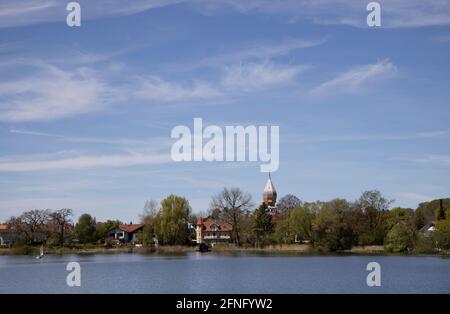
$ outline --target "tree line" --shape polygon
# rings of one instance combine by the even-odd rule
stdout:
[[[184,222],[188,221],[193,224],[200,216],[229,223],[233,226],[232,241],[238,246],[259,246],[280,244],[311,243],[317,250],[332,251],[348,250],[355,246],[383,245],[388,252],[404,252],[431,253],[437,250],[450,250],[450,199],[421,203],[417,209],[397,207],[391,208],[393,201],[386,198],[377,190],[366,191],[356,200],[351,202],[344,199],[334,199],[330,201],[303,202],[294,195],[287,195],[280,199],[275,209],[270,209],[263,203],[256,207],[251,196],[238,188],[224,188],[220,193],[212,197],[208,212],[201,214],[193,214],[190,210],[189,202],[185,198],[172,195],[162,201],[160,205],[155,201],[147,201],[142,219],[145,224],[148,237],[155,236],[161,244],[186,244],[192,236]],[[435,231],[431,232],[422,229],[432,221],[436,221]]]
[[[139,234],[140,242],[144,245],[153,245],[156,239],[160,245],[189,245],[195,237],[195,231],[192,227],[200,216],[230,223],[233,227],[232,240],[237,246],[259,246],[280,244],[311,243],[317,250],[332,251],[348,250],[355,246],[382,245],[390,252],[412,252],[425,253],[450,249],[450,199],[438,200],[421,203],[416,209],[397,207],[391,208],[393,201],[387,199],[377,190],[363,192],[357,200],[334,199],[330,201],[303,202],[296,196],[289,194],[279,200],[275,209],[269,209],[264,203],[257,206],[253,201],[251,195],[238,188],[224,188],[220,193],[212,197],[208,211],[200,214],[193,213],[189,202],[185,197],[170,195],[159,203],[153,200],[147,201],[140,219],[144,226],[143,231]],[[11,217],[7,223],[16,233],[16,244],[32,244],[42,242],[53,245],[63,245],[74,242],[83,243],[108,244],[107,232],[121,224],[117,219],[99,223],[91,214],[82,214],[74,224],[72,210],[68,209],[54,210],[34,210],[28,211],[17,217]],[[435,229],[432,233],[422,229],[432,221],[436,221]]]

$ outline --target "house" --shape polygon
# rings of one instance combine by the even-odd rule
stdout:
[[[138,234],[143,231],[144,224],[135,224],[129,223],[131,224],[121,224],[116,227],[108,232],[108,237],[109,239],[120,240],[126,243],[132,242],[131,243],[139,242],[138,241]]]
[[[433,220],[422,227],[419,231],[420,232],[424,234],[425,236],[429,236],[430,235],[434,232],[436,228],[435,229],[436,222],[437,221]]]
[[[208,219],[198,218],[196,225],[196,240],[197,244],[205,243],[213,246],[218,243],[227,243],[231,242],[231,235],[233,228],[231,224],[224,222],[219,221],[212,219]]]
[[[12,243],[13,237],[13,231],[8,224],[0,224],[0,246],[8,245]]]

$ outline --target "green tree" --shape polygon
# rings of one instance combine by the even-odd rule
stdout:
[[[286,211],[280,216],[275,228],[275,236],[276,240],[280,243],[294,243],[295,241],[300,242],[311,237],[312,219],[312,215],[307,204],[293,208]]]
[[[441,198],[439,208],[437,212],[437,215],[436,216],[438,220],[445,220],[446,218],[446,213],[443,206],[443,201]]]
[[[276,224],[275,227],[274,233],[275,239],[279,244],[289,244],[293,242],[294,240],[294,235],[291,233],[292,231],[289,214],[290,213],[286,212],[282,214],[281,214],[278,219]]]
[[[350,249],[355,241],[355,234],[353,228],[353,213],[350,205],[345,199],[336,199],[326,203],[315,213],[315,217],[312,228],[313,240],[315,246],[321,248],[332,251]]]
[[[421,212],[422,212],[425,217],[425,224],[430,222],[436,219],[440,208],[440,204],[441,200],[439,199],[436,199],[431,201],[427,202],[420,203],[417,209],[416,208],[416,213],[420,211]],[[444,208],[450,208],[450,198],[444,198],[446,199],[442,199],[442,203]]]
[[[311,234],[312,222],[312,216],[307,207],[305,206],[299,206],[301,207],[296,207],[291,210],[290,214],[290,218],[292,229],[291,233],[294,235],[294,240],[301,242],[306,239],[310,238]]]
[[[106,220],[108,221],[102,223],[98,223],[96,226],[96,237],[101,240],[106,240],[107,236],[108,236],[108,232],[115,228],[119,226],[119,224],[122,224],[122,222],[118,220]]]
[[[409,225],[412,225],[414,220],[414,210],[409,208],[396,207],[386,212],[386,226],[388,230],[391,230],[394,226],[400,222],[403,222]]]
[[[388,233],[385,240],[385,249],[390,252],[398,253],[401,252],[405,252],[411,250],[413,246],[414,236],[414,231],[408,223],[401,221],[396,224]]]
[[[434,232],[434,238],[435,238],[439,248],[445,250],[449,250],[450,248],[450,217],[443,220],[439,220],[436,224],[436,229]]]
[[[91,215],[87,214],[82,214],[79,218],[78,222],[75,228],[75,232],[78,239],[80,243],[91,243],[96,242],[97,238],[96,227],[96,220]]]
[[[418,230],[425,226],[426,222],[426,218],[423,212],[424,211],[416,210],[414,214],[414,223],[416,230]]]
[[[258,245],[273,232],[273,228],[272,217],[268,211],[266,204],[262,203],[254,212],[254,218],[253,231],[255,235],[256,241],[255,245]]]
[[[359,240],[359,244],[364,245],[377,244],[382,245],[388,231],[389,231],[386,220],[388,211],[393,200],[389,200],[383,197],[381,193],[377,190],[370,191],[365,191],[356,203],[357,209],[356,216],[357,231]]]
[[[155,218],[154,226],[156,235],[161,244],[168,245],[177,245],[186,244],[188,237],[188,225],[187,225],[190,209],[189,203],[186,198],[174,195],[170,195],[161,202],[161,208]]]

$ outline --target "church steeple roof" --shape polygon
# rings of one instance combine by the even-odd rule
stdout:
[[[268,206],[274,206],[276,202],[277,194],[276,190],[271,179],[271,176],[269,172],[269,177],[266,183],[263,193],[263,202]]]

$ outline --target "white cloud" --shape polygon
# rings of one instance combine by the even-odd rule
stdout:
[[[82,19],[87,20],[113,16],[131,15],[149,10],[179,3],[187,3],[201,13],[211,15],[231,10],[240,13],[275,14],[287,16],[291,21],[304,20],[319,24],[329,24],[348,25],[358,27],[367,27],[366,20],[367,13],[366,8],[367,2],[359,0],[281,0],[277,1],[269,0],[164,0],[128,0],[125,5],[123,0],[105,0],[101,1],[83,0],[78,0],[82,9]],[[388,1],[380,1],[382,8],[382,27],[418,27],[450,24],[450,2],[443,0],[430,0],[426,1],[420,0],[390,0]],[[3,0],[0,4],[0,27],[11,27],[58,21],[64,22],[66,17],[65,6],[67,2],[56,0]]]
[[[412,192],[398,192],[394,194],[398,198],[405,200],[419,202],[419,203],[422,202],[429,201],[433,199],[433,197],[432,197],[418,193]]]
[[[275,57],[284,56],[295,50],[310,48],[321,45],[326,42],[326,39],[313,39],[290,38],[279,42],[261,43],[255,43],[239,50],[231,52],[223,53],[210,57],[205,58],[190,67],[206,66],[221,67],[225,64],[226,65],[241,62],[260,62],[265,60],[269,60]]]
[[[30,25],[40,23],[60,21],[65,22],[67,13],[66,6],[68,2],[57,0],[3,0],[0,4],[0,27],[12,27]],[[104,0],[100,1],[82,0],[77,0],[81,7],[82,13],[82,20],[87,20],[112,16],[117,16],[130,15],[156,8],[167,6],[181,2],[183,0],[127,0],[125,4],[123,0]]]
[[[278,65],[268,62],[264,62],[260,63],[246,63],[225,67],[225,75],[222,83],[225,88],[230,89],[234,89],[248,91],[274,85],[284,84],[292,82],[296,76],[307,68],[307,66],[298,65],[294,66],[284,66]]]
[[[192,2],[200,12],[209,15],[216,14],[226,10],[231,10],[244,13],[278,14],[288,16],[291,21],[307,20],[317,24],[346,25],[357,27],[367,27],[366,20],[367,13],[366,8],[367,2],[359,0],[282,0],[278,1],[268,0],[222,0],[212,1],[204,0]],[[441,25],[450,25],[450,2],[443,0],[430,0],[426,1],[420,0],[390,0],[388,1],[380,1],[382,9],[382,27],[417,27]]]
[[[421,132],[416,133],[398,134],[346,134],[338,135],[340,134],[317,136],[303,136],[299,134],[285,135],[284,137],[291,142],[304,143],[338,142],[370,141],[402,141],[415,140],[438,139],[446,139],[450,137],[450,130],[443,131]]]
[[[312,90],[310,94],[317,95],[326,94],[331,91],[335,93],[338,92],[358,93],[369,80],[373,82],[374,79],[389,78],[398,70],[396,68],[389,60],[385,59],[374,64],[370,64],[356,67],[350,69],[337,75],[337,77],[322,84]]]
[[[120,146],[131,146],[139,148],[143,148],[150,147],[154,151],[169,148],[172,142],[167,138],[138,139],[130,138],[111,138],[81,137],[67,136],[56,134],[43,132],[33,131],[22,129],[12,128],[8,131],[13,134],[14,134],[52,138],[65,141],[71,143],[87,143],[106,144]]]
[[[206,83],[197,81],[190,84],[185,84],[167,81],[155,76],[150,76],[146,77],[142,77],[138,78],[137,82],[132,88],[131,94],[136,98],[148,101],[156,101],[169,102],[184,101],[194,99],[205,99],[215,97],[220,94],[217,90]]]
[[[12,158],[3,157],[0,161],[0,172],[23,172],[45,170],[73,170],[94,167],[123,167],[143,165],[152,165],[173,162],[169,154],[162,154],[128,153],[130,154],[102,155],[85,156],[81,155],[71,157],[53,158],[47,158],[46,160],[44,155],[36,156],[28,156],[21,159],[16,156]]]
[[[24,62],[21,66],[14,69],[27,74],[5,81],[0,81],[0,121],[15,122],[42,120],[47,120],[95,111],[103,107],[105,103],[115,98],[109,94],[114,91],[98,78],[93,71],[86,68],[77,68],[70,72],[42,62]],[[0,65],[5,68],[9,65]],[[18,64],[11,63],[10,66]]]
[[[150,76],[135,78],[125,77],[120,85],[113,85],[95,71],[87,67],[75,67],[71,72],[41,61],[21,60],[15,60],[0,64],[6,70],[13,69],[16,73],[23,73],[7,80],[0,80],[0,121],[9,122],[43,121],[68,117],[76,115],[98,111],[115,103],[136,99],[153,102],[173,102],[208,99],[219,96],[220,92],[208,83],[197,81],[187,83],[167,81],[157,76]]]
[[[435,164],[447,166],[450,166],[450,155],[428,155],[428,156],[417,158],[408,158],[408,160],[420,163],[429,164]]]

